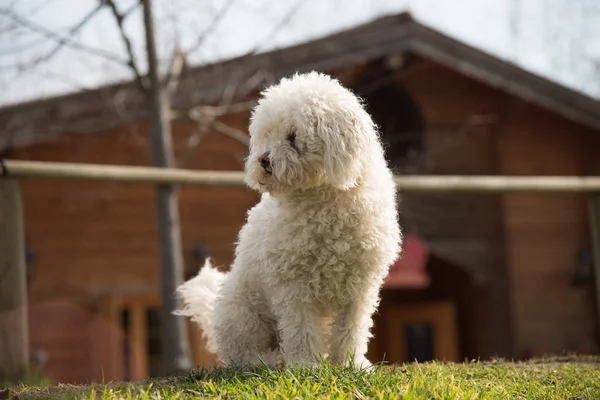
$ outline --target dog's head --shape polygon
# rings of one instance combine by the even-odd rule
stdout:
[[[358,98],[334,79],[324,74],[312,72],[282,79],[279,83],[266,89],[253,112],[250,125],[250,154],[246,161],[246,183],[252,188],[261,192],[282,192],[328,185],[345,191],[356,185],[369,161],[371,145],[377,141],[377,135],[371,119]]]

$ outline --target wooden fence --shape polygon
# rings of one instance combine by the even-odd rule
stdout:
[[[150,167],[45,162],[6,160],[1,163],[2,176],[9,178],[26,178],[30,177],[64,179],[111,180],[112,181],[157,184],[169,184],[218,186],[231,186],[244,187],[242,171],[216,171],[173,169]],[[451,192],[455,191],[484,192],[589,192],[600,191],[600,177],[550,176],[433,176],[412,175],[414,176],[395,176],[396,183],[400,191],[418,191]]]
[[[24,249],[19,180],[30,178],[106,180],[118,182],[134,182],[138,183],[219,186],[244,186],[243,173],[238,171],[198,171],[143,167],[5,160],[0,163],[0,376],[18,375],[27,368],[28,360],[27,323]],[[492,193],[519,192],[600,193],[600,177],[544,176],[398,176],[394,179],[400,191],[442,192],[473,192]],[[589,201],[594,245],[597,293],[600,293],[600,218],[600,196],[591,195]],[[598,307],[600,311],[600,296],[597,296]]]

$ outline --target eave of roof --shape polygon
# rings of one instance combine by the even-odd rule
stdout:
[[[600,102],[592,98],[524,70],[517,66],[462,43],[416,21],[407,13],[390,16],[310,42],[253,56],[241,57],[207,66],[197,67],[189,70],[182,82],[174,103],[176,108],[218,100],[227,86],[236,85],[238,93],[247,93],[265,84],[251,78],[262,71],[272,80],[292,73],[313,70],[329,71],[369,61],[392,54],[411,52],[446,66],[479,81],[550,110],[564,117],[600,131]],[[68,131],[82,131],[81,122],[91,115],[96,116],[94,122],[89,122],[90,130],[100,130],[142,118],[146,115],[144,101],[135,84],[129,82],[104,87],[91,91],[78,93],[9,106],[0,109],[0,150],[6,129],[16,118],[11,143],[16,144],[33,141],[41,135],[46,138],[61,133],[65,125],[52,128],[48,125],[50,120],[68,120],[73,122]],[[122,99],[116,107],[111,100],[120,94]],[[99,119],[106,124],[98,124]]]

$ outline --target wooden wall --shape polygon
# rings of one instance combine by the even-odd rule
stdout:
[[[25,232],[27,243],[36,254],[33,273],[29,288],[30,303],[34,307],[56,301],[65,301],[82,309],[76,315],[97,312],[102,301],[111,296],[158,295],[159,258],[152,187],[148,185],[85,181],[27,179],[22,181]],[[234,243],[247,211],[258,199],[256,194],[244,188],[181,187],[179,192],[184,255],[187,268],[199,269],[190,255],[194,245],[201,240],[206,244],[216,264],[228,266],[233,258]],[[18,159],[133,165],[151,165],[146,126],[142,125],[96,134],[69,135],[56,142],[15,149],[11,156]],[[187,160],[183,166],[194,169],[239,170],[247,153],[245,146],[216,132],[208,133],[198,148],[187,150],[186,143],[192,127],[185,124],[175,124],[174,131],[178,160]],[[74,374],[70,379],[62,372],[66,367],[59,363],[67,363],[69,347],[53,341],[50,337],[68,329],[73,336],[88,337],[89,325],[84,317],[67,321],[46,321],[43,329],[31,329],[32,345],[44,349],[53,358],[49,361],[50,375],[65,381],[79,380],[86,374],[84,366],[73,367]],[[244,126],[247,116],[232,117],[234,123]],[[95,371],[87,370],[87,377],[98,377],[99,366]],[[32,325],[37,326],[35,316]]]
[[[590,247],[586,196],[573,194],[506,194],[503,201],[507,238],[507,257],[510,268],[511,295],[516,355],[522,357],[550,352],[559,353],[568,350],[589,352],[595,350],[594,335],[595,323],[593,290],[591,286],[574,286],[571,282],[579,251]],[[501,173],[509,175],[582,175],[593,172],[586,167],[587,160],[600,152],[599,145],[590,145],[591,135],[598,135],[537,107],[525,105],[504,127],[499,136],[499,147],[501,158]]]
[[[502,123],[506,105],[512,101],[510,97],[430,61],[422,61],[414,67],[415,72],[408,71],[399,75],[399,81],[407,87],[421,108],[425,121],[426,129],[425,133],[426,149],[422,157],[424,165],[420,173],[442,175],[493,175],[498,174],[497,133]],[[442,256],[468,269],[475,275],[485,275],[490,253],[501,244],[500,195],[484,195],[476,193],[443,193],[439,194],[403,193],[401,206],[406,218],[405,227],[427,237],[429,244]]]
[[[469,350],[465,355],[471,356],[475,353],[484,358],[498,354],[504,356],[511,356],[510,329],[510,305],[508,299],[508,284],[504,254],[504,235],[501,196],[472,193],[403,193],[401,200],[401,214],[404,229],[424,237],[435,255],[461,268],[470,275],[477,286],[487,294],[486,309],[478,314],[478,332],[473,339],[478,343],[477,348]],[[426,145],[421,173],[433,174],[493,175],[498,173],[497,134],[512,98],[444,67],[426,60],[419,60],[414,66],[399,74],[398,80],[407,87],[421,108],[426,126],[425,137]],[[479,294],[472,292],[474,298]]]
[[[594,340],[594,294],[591,285],[575,287],[571,284],[571,277],[579,252],[589,246],[588,219],[585,195],[519,194],[495,195],[467,194],[420,194],[404,193],[401,200],[401,210],[404,229],[425,237],[435,255],[463,268],[470,273],[486,294],[489,305],[487,312],[478,314],[480,328],[477,352],[483,357],[494,355],[524,357],[545,352],[558,353],[566,350],[593,351],[598,347]],[[422,60],[413,67],[399,73],[398,80],[408,88],[421,107],[427,126],[423,173],[481,175],[576,175],[600,173],[600,143],[598,132],[593,132],[554,114],[512,97],[427,60]],[[474,301],[479,295],[473,292]]]
[[[570,348],[593,348],[593,294],[590,287],[572,287],[569,278],[578,253],[588,241],[586,204],[584,196],[515,194],[505,195],[452,194],[421,195],[407,193],[402,195],[401,208],[404,230],[425,237],[436,256],[464,269],[478,286],[473,293],[474,302],[486,294],[487,309],[473,313],[477,321],[461,321],[461,326],[480,326],[473,339],[477,344],[468,354],[522,356],[535,351],[560,351]],[[145,185],[98,182],[31,179],[22,181],[26,240],[37,256],[30,286],[30,302],[35,306],[59,300],[70,302],[84,311],[98,312],[100,302],[111,296],[158,296],[158,252],[152,187]],[[410,91],[422,109],[427,128],[423,173],[448,174],[575,174],[583,174],[590,169],[585,160],[594,160],[587,139],[591,134],[574,124],[424,59],[415,68],[399,73],[398,78]],[[205,241],[216,263],[226,265],[232,261],[234,242],[248,210],[257,200],[257,195],[245,189],[185,187],[180,190],[183,243],[187,265],[196,269],[189,255],[196,241]],[[142,124],[102,133],[70,135],[56,142],[15,149],[12,156],[19,159],[135,165],[151,165],[146,126]],[[182,167],[221,170],[240,169],[247,151],[243,145],[211,131],[197,149],[186,149],[186,140],[194,127],[177,123],[174,129],[177,157]],[[52,344],[52,320],[42,329],[32,329],[32,343],[54,347],[54,363],[69,357],[59,355],[62,347]],[[76,316],[63,326],[81,326],[81,335],[87,335],[86,318]],[[247,124],[247,115],[237,115],[229,121],[243,129]],[[93,377],[99,368],[96,364],[86,376]]]

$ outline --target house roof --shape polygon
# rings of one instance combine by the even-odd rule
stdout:
[[[313,70],[330,71],[370,61],[389,55],[410,52],[444,65],[474,79],[550,110],[566,118],[600,131],[600,104],[597,100],[527,71],[513,64],[462,43],[416,21],[407,13],[390,16],[310,42],[266,53],[238,58],[210,65],[193,68],[187,71],[174,102],[176,109],[217,100],[228,90],[242,94],[257,89],[266,83],[256,78],[262,73],[272,80],[292,73]],[[79,133],[102,130],[145,117],[147,108],[134,82],[125,82],[93,90],[8,106],[0,109],[0,148],[48,139],[66,132]]]

